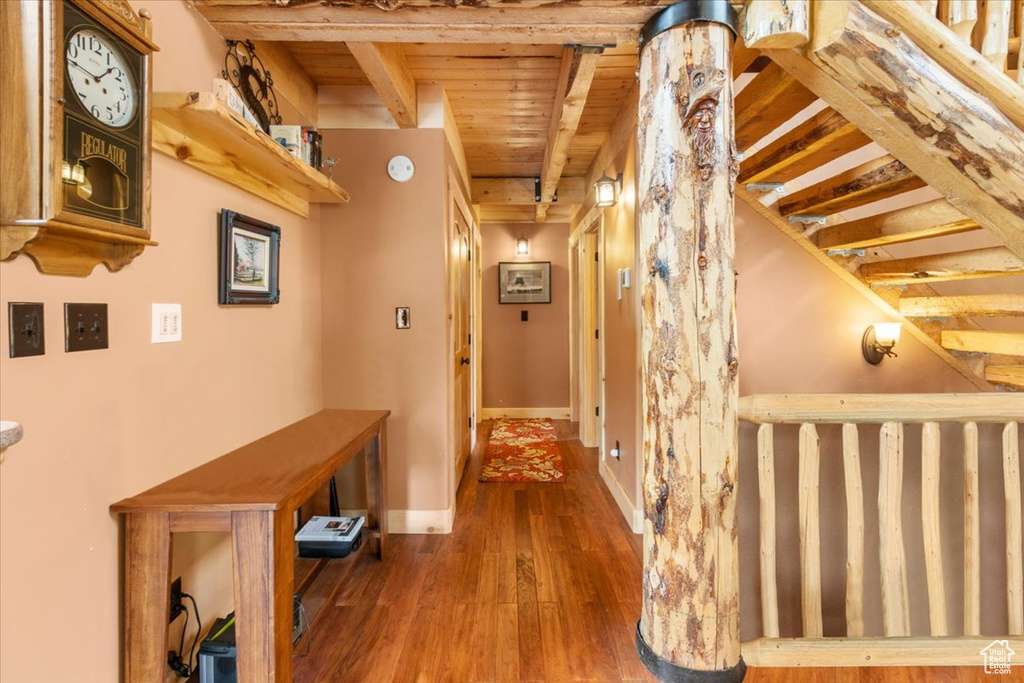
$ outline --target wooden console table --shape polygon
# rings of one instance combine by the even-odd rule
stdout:
[[[292,668],[294,549],[294,512],[349,459],[366,449],[367,518],[363,533],[371,551],[383,558],[387,542],[386,445],[386,420],[390,411],[324,410],[139,494],[110,506],[113,512],[125,514],[125,676],[128,683],[163,681],[167,670],[171,533],[181,532],[230,532],[232,537],[238,680],[248,683],[290,683]]]

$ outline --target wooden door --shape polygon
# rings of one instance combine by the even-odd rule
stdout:
[[[471,404],[472,398],[472,355],[470,343],[471,339],[471,256],[472,236],[468,222],[458,204],[454,202],[452,241],[451,245],[452,345],[454,377],[453,387],[454,398],[455,487],[457,488],[471,450],[472,418]]]

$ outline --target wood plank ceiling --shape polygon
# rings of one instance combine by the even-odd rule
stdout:
[[[401,51],[416,84],[444,86],[466,154],[469,175],[475,179],[516,178],[529,179],[542,177],[565,48],[560,45],[453,43],[402,43]],[[560,177],[583,179],[633,86],[638,57],[635,43],[607,47],[596,58],[596,65],[575,132],[570,136]],[[283,44],[317,85],[366,86],[373,85],[346,43],[287,41]],[[484,220],[535,220],[532,184],[525,199],[507,197],[499,203],[488,203]],[[582,201],[581,190],[571,195],[570,202],[549,208],[551,220],[567,221]],[[572,186],[582,188],[582,181]]]

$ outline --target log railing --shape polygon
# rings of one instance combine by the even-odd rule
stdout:
[[[955,46],[949,46],[936,28],[935,22],[919,20],[933,18],[950,29],[959,42],[979,53],[1001,73],[1005,73],[1018,84],[1024,86],[1024,53],[1021,49],[1022,24],[1024,20],[1024,0],[862,0],[867,6],[920,43],[937,42],[937,47],[957,59]],[[811,16],[813,12],[834,13],[838,4],[833,0],[746,0],[744,26],[744,41],[747,47],[760,49],[797,47],[808,42],[812,28]],[[815,3],[822,5],[814,11]]]
[[[756,456],[760,505],[760,568],[762,637],[742,643],[742,654],[748,665],[789,666],[980,665],[980,651],[993,641],[994,634],[981,634],[981,584],[987,568],[982,566],[981,543],[1006,547],[1007,632],[1013,649],[1024,646],[1024,568],[1022,564],[1022,525],[1019,422],[1024,421],[1024,398],[1019,394],[978,394],[880,395],[755,395],[740,399],[740,420],[758,424]],[[775,425],[797,425],[799,550],[802,638],[780,638],[777,574],[785,559],[776,555]],[[846,498],[846,633],[823,637],[820,489],[819,465],[825,457],[842,457]],[[912,634],[906,543],[903,528],[904,460],[921,457],[921,506],[924,558],[930,635]],[[878,477],[877,496],[882,635],[869,637],[865,632],[865,491],[860,444],[872,429],[878,432]],[[959,423],[962,436],[964,531],[960,539],[943,536],[940,518],[956,502],[940,498],[940,423]],[[979,460],[983,458],[987,468],[1002,467],[1005,505],[1005,539],[980,536]],[[950,629],[946,602],[947,582],[959,583],[963,599],[963,628]],[[841,455],[819,452],[818,424],[841,425]],[[1002,424],[1002,450],[979,452],[979,423]],[[963,542],[963,582],[944,566],[944,545]],[[904,432],[920,429],[920,452],[905,453]],[[946,451],[941,458],[956,457]]]

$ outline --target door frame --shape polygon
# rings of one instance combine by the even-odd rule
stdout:
[[[480,375],[479,330],[480,287],[477,272],[481,239],[476,215],[471,209],[463,192],[461,183],[453,168],[449,167],[446,191],[448,197],[445,206],[445,244],[444,249],[446,268],[446,379],[448,398],[448,448],[446,468],[448,472],[448,503],[453,519],[456,513],[457,482],[455,468],[458,458],[460,426],[455,424],[457,413],[456,401],[457,395],[454,379],[454,343],[453,334],[454,298],[456,294],[452,287],[452,276],[455,263],[450,250],[455,234],[456,211],[461,213],[469,229],[470,266],[469,271],[469,320],[467,326],[471,335],[470,394],[468,410],[471,421],[470,434],[470,449],[476,444],[479,412],[478,408]]]
[[[570,238],[570,250],[574,250],[576,258],[570,257],[572,287],[575,295],[571,297],[570,316],[572,387],[575,391],[573,407],[578,407],[579,435],[581,443],[586,447],[597,447],[601,458],[605,451],[604,416],[597,409],[605,405],[605,380],[604,340],[599,333],[604,327],[604,294],[603,259],[604,237],[603,214],[587,215]]]

